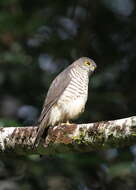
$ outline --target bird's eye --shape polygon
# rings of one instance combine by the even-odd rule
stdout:
[[[89,61],[85,61],[85,65],[86,65],[90,66],[90,62]]]

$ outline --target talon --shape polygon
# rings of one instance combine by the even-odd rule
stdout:
[[[66,125],[66,122],[64,123],[65,122],[61,123],[61,122],[57,125],[61,126]]]
[[[73,125],[73,123],[71,123],[68,121],[67,120],[66,125]]]
[[[71,123],[68,121],[65,123],[68,125]]]
[[[66,123],[59,123],[60,126],[65,125],[74,125],[68,121],[64,122]]]

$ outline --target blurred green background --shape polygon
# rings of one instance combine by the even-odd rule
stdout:
[[[105,120],[110,120],[132,116],[136,114],[136,90],[135,86],[136,82],[136,16],[136,1],[132,0],[101,0],[97,1],[81,0],[64,1],[24,0],[0,0],[0,126],[22,126],[35,124],[41,111],[43,102],[49,86],[54,77],[74,60],[82,56],[87,56],[95,60],[98,66],[97,70],[91,79],[89,86],[89,97],[85,112],[76,122],[83,123]],[[45,156],[41,158],[37,155],[30,156],[5,155],[1,155],[0,162],[0,190],[38,190],[59,190],[98,190],[117,189],[132,190],[136,189],[136,146],[119,149],[114,149],[91,153]]]

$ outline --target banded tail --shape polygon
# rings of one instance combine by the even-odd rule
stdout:
[[[38,126],[38,130],[33,144],[33,148],[37,147],[39,144],[41,140],[45,133],[45,137],[46,137],[48,129],[48,114],[47,114]]]

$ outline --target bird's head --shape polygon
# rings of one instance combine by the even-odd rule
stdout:
[[[81,57],[83,58],[79,58],[75,63],[81,68],[89,73],[95,72],[93,71],[95,70],[97,66],[95,62],[91,59],[87,57]]]

